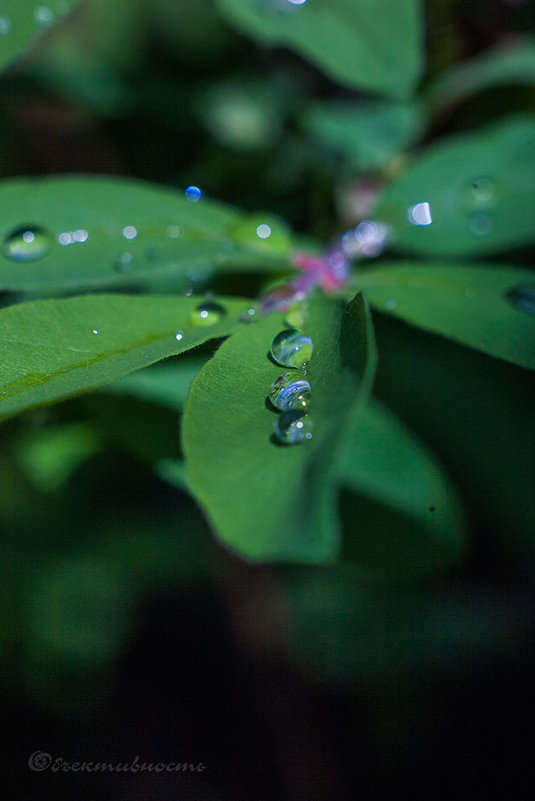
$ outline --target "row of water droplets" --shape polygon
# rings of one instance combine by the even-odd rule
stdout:
[[[308,411],[311,397],[311,387],[306,375],[306,367],[312,356],[313,350],[313,340],[301,330],[292,328],[283,330],[274,337],[270,351],[272,359],[280,366],[291,368],[292,372],[287,372],[278,376],[272,384],[269,391],[269,399],[274,407],[281,412],[274,421],[274,437],[282,444],[297,444],[312,439],[313,421]]]

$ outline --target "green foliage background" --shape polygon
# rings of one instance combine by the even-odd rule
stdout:
[[[78,797],[239,799],[354,798],[356,793],[398,792],[415,781],[457,785],[469,751],[473,777],[529,776],[533,736],[522,722],[532,705],[535,478],[535,15],[530,2],[431,0],[216,0],[5,0],[0,3],[0,496],[3,579],[0,677],[6,704],[8,782],[15,798]],[[267,355],[274,335],[287,326],[287,310],[262,313],[262,297],[304,280],[295,255],[317,259],[325,278],[330,253],[350,251],[348,276],[327,293],[318,283],[290,310],[316,344],[309,368],[315,436],[297,447],[273,442],[274,409],[265,401],[271,383],[282,371]],[[203,774],[117,777],[30,771],[26,759],[38,748],[69,761],[190,761],[208,766]],[[198,305],[218,306],[207,325],[200,324]],[[190,184],[203,188],[201,201],[192,204],[183,193]],[[363,231],[375,231],[380,245],[367,251]]]

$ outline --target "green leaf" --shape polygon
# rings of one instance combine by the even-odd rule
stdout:
[[[295,6],[286,0],[218,0],[219,8],[237,28],[261,42],[272,45],[286,45],[311,61],[331,78],[348,87],[370,90],[397,97],[404,97],[411,93],[420,74],[422,65],[422,21],[419,0],[317,0]]]
[[[3,0],[0,6],[0,64],[2,68],[24,53],[24,51],[34,44],[53,23],[66,15],[78,0],[47,0],[46,5],[40,5],[34,0]]]
[[[535,82],[535,38],[526,36],[482,54],[468,62],[464,63],[442,73],[434,81],[428,91],[428,99],[432,107],[440,108],[463,99],[473,94],[487,89],[514,83],[523,84],[531,84]]]
[[[202,199],[193,204],[175,191],[133,180],[87,177],[61,177],[49,179],[14,179],[0,184],[2,254],[0,258],[0,289],[32,291],[77,290],[90,287],[137,286],[168,276],[175,276],[185,284],[212,269],[278,269],[285,263],[291,244],[285,225],[279,220],[263,215],[245,215],[221,204]],[[260,220],[270,224],[271,235],[262,240],[255,232]]]
[[[349,165],[363,171],[381,169],[417,139],[423,128],[423,108],[415,103],[398,103],[378,101],[366,102],[326,102],[314,104],[304,119],[305,126],[312,136],[323,146],[341,153]]]
[[[103,392],[119,395],[127,395],[135,397],[141,400],[150,401],[173,411],[179,411],[183,409],[189,388],[193,379],[201,368],[204,362],[198,359],[181,359],[180,363],[169,363],[155,365],[128,375],[101,388]]]
[[[471,135],[463,134],[448,138],[431,147],[412,163],[404,174],[386,189],[374,211],[375,217],[391,226],[393,245],[400,250],[433,255],[437,254],[449,256],[492,253],[523,245],[535,240],[535,182],[532,177],[535,170],[535,116],[526,115],[507,119]],[[421,212],[423,203],[428,203],[432,222]]]
[[[342,506],[347,509],[343,557],[363,568],[391,576],[408,577],[440,567],[461,556],[465,545],[461,507],[453,487],[432,455],[386,407],[374,402],[366,407],[347,433],[337,458],[338,470],[342,486],[346,488],[342,493]]]
[[[364,290],[371,303],[379,309],[427,330],[443,335],[463,344],[524,367],[535,369],[535,272],[520,268],[497,266],[478,266],[408,265],[401,263],[374,268],[359,275],[355,283]],[[523,291],[525,296],[525,309],[522,303]],[[530,298],[532,306],[529,313]]]
[[[0,417],[14,414],[27,408],[49,403],[104,384],[164,358],[190,349],[208,340],[230,334],[238,324],[240,314],[246,306],[246,301],[224,298],[218,302],[227,310],[222,319],[209,326],[191,326],[191,316],[200,298],[189,297],[98,295],[52,301],[46,300],[20,304],[0,310],[0,338],[3,348],[0,370]],[[177,340],[176,333],[182,331],[182,337]]]
[[[306,330],[313,340],[315,349],[307,371],[313,394],[314,437],[302,444],[284,447],[273,441],[273,425],[277,414],[265,403],[271,384],[281,374],[289,371],[271,362],[267,355],[273,338],[284,327],[282,314],[274,314],[241,329],[221,347],[193,381],[186,404],[183,422],[183,444],[188,478],[194,493],[208,514],[220,538],[230,549],[251,560],[285,560],[322,562],[334,559],[339,554],[340,538],[336,512],[334,455],[344,431],[346,420],[354,404],[361,404],[369,393],[375,365],[373,336],[366,305],[360,295],[349,304],[322,297],[311,302]]]

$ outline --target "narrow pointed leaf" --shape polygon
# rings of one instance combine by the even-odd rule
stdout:
[[[358,277],[356,284],[363,289],[373,305],[379,309],[427,330],[443,335],[461,343],[524,367],[535,369],[535,273],[526,269],[500,266],[459,266],[395,264],[375,268],[364,273]]]
[[[28,408],[59,400],[99,386],[167,357],[190,349],[210,339],[226,336],[235,329],[246,302],[233,299],[219,300],[227,311],[221,320],[209,326],[191,327],[191,315],[199,300],[192,297],[94,295],[53,301],[47,300],[24,303],[0,310],[0,340],[2,344],[2,361],[0,365],[0,417],[8,416]],[[180,330],[183,336],[175,338]]]
[[[217,0],[221,10],[236,27],[263,43],[287,46],[294,49],[335,80],[349,87],[365,89],[400,97],[410,94],[420,74],[422,62],[422,20],[420,3],[416,0],[313,0],[298,5],[285,0]]]
[[[331,299],[318,299],[312,302],[305,330],[312,337],[315,349],[306,374],[312,388],[313,439],[297,445],[280,445],[273,441],[273,426],[277,413],[265,402],[272,382],[290,369],[277,366],[267,357],[274,336],[285,327],[282,315],[274,314],[240,330],[221,347],[193,381],[186,404],[183,422],[183,445],[190,485],[214,525],[217,534],[227,547],[250,560],[288,560],[304,562],[322,562],[336,559],[341,545],[336,510],[334,455],[344,431],[346,419],[354,404],[364,401],[370,389],[375,363],[373,337],[365,303],[360,295],[349,304]]]
[[[284,265],[292,243],[283,223],[266,215],[245,215],[229,207],[203,199],[191,203],[179,192],[139,181],[91,177],[60,177],[49,179],[15,179],[0,183],[0,202],[2,209],[0,224],[0,289],[42,292],[62,290],[74,292],[82,288],[144,285],[167,276],[185,284],[215,269],[271,269]],[[263,240],[255,232],[260,222],[270,223],[271,235]]]

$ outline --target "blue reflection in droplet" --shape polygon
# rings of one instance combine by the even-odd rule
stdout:
[[[193,202],[197,202],[201,199],[202,195],[201,189],[196,186],[192,185],[186,188],[185,192],[185,196],[188,201]]]

